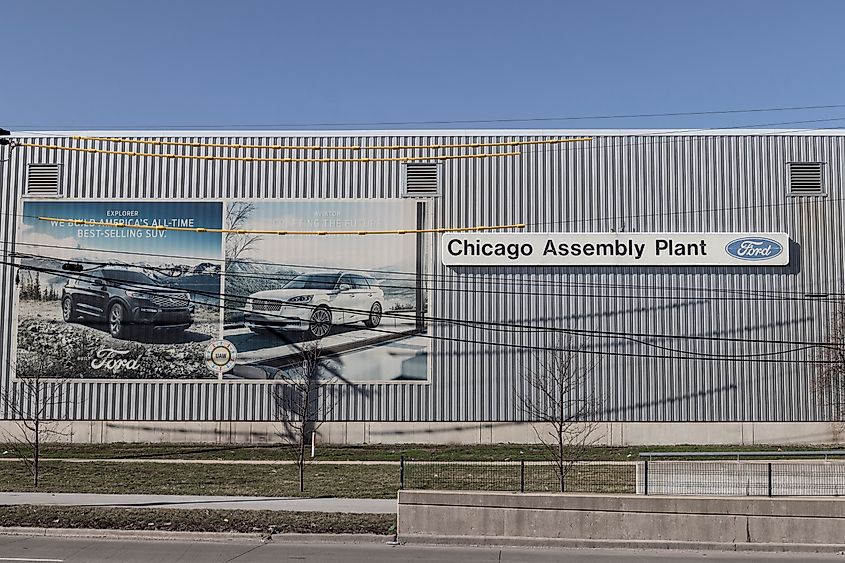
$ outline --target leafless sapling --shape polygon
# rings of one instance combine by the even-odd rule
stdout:
[[[596,442],[601,437],[596,434],[599,427],[596,417],[599,411],[599,402],[592,392],[591,375],[595,368],[595,361],[585,357],[583,344],[579,344],[572,338],[555,338],[552,347],[537,355],[533,366],[526,366],[523,370],[523,391],[519,394],[525,415],[531,422],[539,442],[543,444],[548,457],[553,463],[561,493],[565,490],[565,481],[577,455],[583,448]]]
[[[305,492],[305,468],[310,458],[307,454],[308,446],[327,417],[329,417],[334,407],[330,385],[334,382],[327,359],[323,357],[319,339],[298,344],[298,364],[278,371],[273,376],[277,382],[273,387],[273,396],[278,418],[282,426],[279,433],[284,443],[291,447],[294,451],[299,480],[299,492]]]
[[[828,325],[827,336],[823,345],[819,347],[819,359],[817,376],[816,381],[820,394],[830,406],[836,421],[845,421],[845,302],[837,302],[834,306]]]
[[[0,392],[0,401],[15,428],[3,432],[8,446],[23,463],[30,477],[34,488],[38,488],[42,474],[41,466],[43,445],[58,440],[67,435],[67,424],[57,419],[69,404],[67,393],[67,382],[61,379],[66,375],[62,362],[50,353],[20,355],[15,365],[16,382]]]

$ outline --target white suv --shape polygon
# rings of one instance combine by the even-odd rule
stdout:
[[[251,294],[247,300],[244,318],[246,327],[255,332],[269,329],[307,331],[313,338],[321,338],[327,335],[334,325],[347,324],[362,321],[367,327],[374,328],[380,325],[384,295],[373,278],[361,274],[336,272],[300,274],[281,289],[262,291]]]

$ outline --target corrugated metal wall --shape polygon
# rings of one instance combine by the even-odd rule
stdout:
[[[830,301],[802,299],[803,292],[843,292],[845,241],[843,171],[845,136],[789,134],[653,135],[597,135],[591,143],[522,147],[520,157],[447,161],[444,165],[444,195],[433,207],[436,227],[525,222],[531,231],[787,231],[795,244],[790,268],[603,268],[445,269],[433,248],[430,283],[435,318],[653,335],[632,339],[594,336],[581,342],[594,353],[593,392],[602,399],[602,419],[626,421],[803,421],[828,419],[829,408],[814,388],[813,349],[778,355],[761,355],[795,346],[668,339],[659,334],[821,342],[831,310]],[[3,214],[0,218],[5,256],[11,251],[27,162],[61,162],[64,196],[72,198],[400,198],[400,163],[252,163],[127,157],[17,148],[9,162],[1,163]],[[432,325],[431,384],[332,386],[333,420],[408,421],[511,421],[524,419],[520,398],[530,394],[520,374],[538,367],[544,353],[533,349],[552,345],[556,336],[540,329],[508,329],[445,322]],[[71,411],[52,413],[60,418],[132,420],[270,420],[273,416],[272,397],[263,383],[177,382],[76,382],[65,385]],[[485,133],[481,135],[369,135],[169,137],[165,139],[222,143],[323,145],[327,146],[496,142],[517,138],[512,135]],[[827,197],[787,198],[787,162],[823,160]],[[3,363],[10,365],[15,270],[7,266],[0,270]],[[37,142],[101,148],[101,144],[51,136]],[[405,150],[397,155],[463,154],[467,149],[438,150]],[[673,359],[697,354],[735,355],[739,360]],[[203,154],[261,156],[264,152],[206,149]],[[196,153],[197,149],[152,147],[143,152]],[[9,370],[3,369],[2,389],[10,389]],[[305,157],[314,153],[291,151],[286,155]]]

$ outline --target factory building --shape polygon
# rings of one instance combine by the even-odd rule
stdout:
[[[602,444],[713,443],[841,443],[842,379],[830,366],[830,332],[845,299],[845,131],[473,131],[90,132],[12,133],[0,151],[0,217],[4,254],[0,271],[0,342],[3,427],[41,408],[44,418],[66,421],[72,441],[180,441],[253,442],[273,440],[287,405],[284,387],[317,354],[321,384],[313,412],[323,421],[320,440],[341,443],[534,442],[541,382],[568,357],[578,378],[571,397],[591,407],[578,415],[597,424]]]

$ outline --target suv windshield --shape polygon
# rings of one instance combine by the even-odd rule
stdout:
[[[126,283],[132,283],[146,285],[158,285],[152,278],[140,272],[128,270],[103,270],[102,274],[106,281],[112,281]]]
[[[290,289],[322,289],[329,290],[334,289],[340,274],[335,273],[333,274],[304,274],[296,277],[286,284],[283,288]]]

